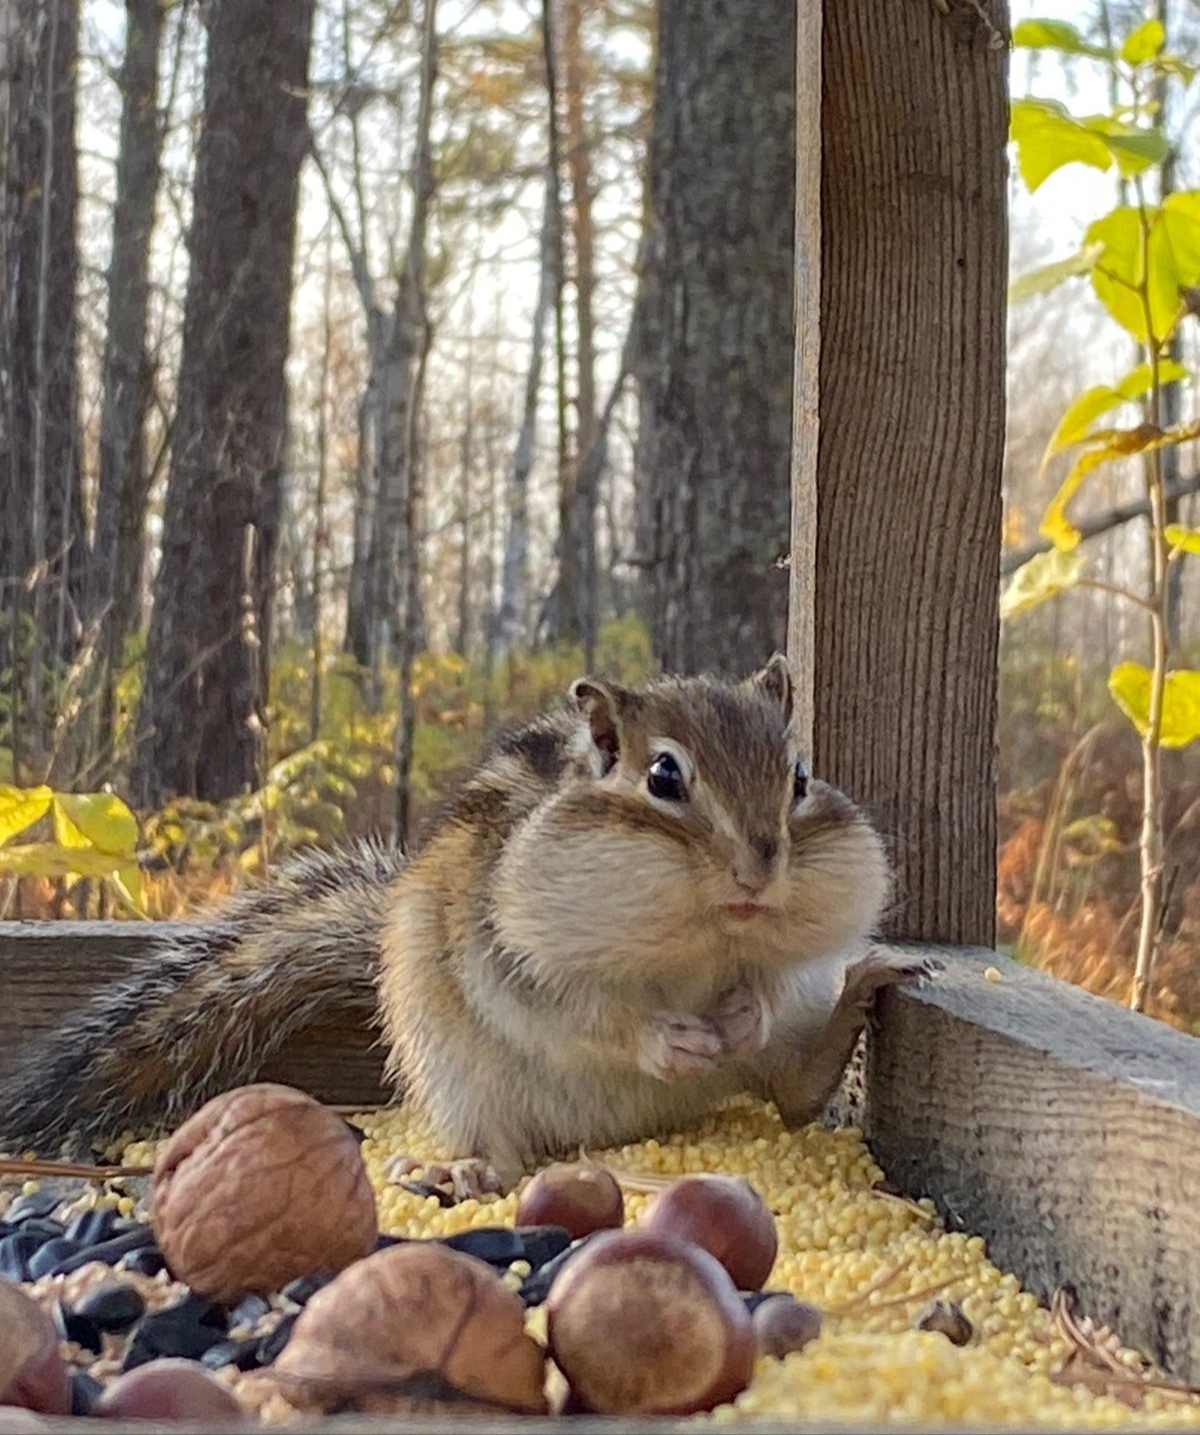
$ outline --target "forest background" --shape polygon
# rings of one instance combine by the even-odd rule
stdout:
[[[0,0],[0,917],[178,917],[247,882],[262,881],[290,849],[370,834],[411,838],[432,802],[501,722],[542,709],[585,669],[636,681],[658,669],[739,672],[784,644],[792,338],[795,0],[288,0]],[[1061,438],[1064,414],[1146,424],[1151,401],[1182,434],[1195,419],[1196,336],[1182,323],[1156,357],[1155,384],[1120,383],[1146,361],[1086,260],[1088,228],[1144,184],[1159,207],[1194,184],[1200,21],[1196,0],[1016,0],[1012,95],[1045,103],[1014,112],[1004,581],[1043,548],[1087,551],[1087,574],[1035,578],[1037,603],[1007,601],[1001,644],[999,934],[1005,948],[1101,993],[1127,1000],[1138,943],[1144,774],[1138,732],[1109,673],[1147,655],[1146,612],[1121,596],[1154,576],[1146,478],[1151,464],[1182,532],[1200,485],[1190,438],[1155,455],[1106,453],[1071,512],[1080,539],[1058,548],[1041,531],[1075,459]],[[1161,914],[1155,921],[1151,1012],[1200,1033],[1200,764],[1190,718],[1162,758]],[[1179,561],[1162,575],[1177,698],[1200,650],[1196,574]],[[1036,172],[1041,144],[1059,145],[1052,173]]]

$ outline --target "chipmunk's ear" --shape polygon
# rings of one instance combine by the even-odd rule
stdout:
[[[779,705],[782,711],[785,722],[790,722],[793,709],[793,681],[787,659],[781,654],[776,653],[764,667],[749,679],[750,685]]]
[[[615,766],[621,745],[620,716],[625,694],[622,689],[587,678],[580,678],[571,685],[570,696],[587,717],[592,743],[600,757],[601,776]]]

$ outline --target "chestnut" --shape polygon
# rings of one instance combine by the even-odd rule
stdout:
[[[666,1234],[702,1247],[722,1263],[739,1290],[757,1291],[768,1279],[779,1248],[774,1218],[764,1199],[744,1177],[718,1174],[686,1175],[668,1185],[647,1207],[640,1222],[644,1229]]]
[[[756,1351],[752,1320],[727,1273],[714,1257],[698,1247],[653,1231],[600,1232],[568,1260],[552,1285],[547,1300],[547,1329],[550,1352],[571,1389],[571,1408],[605,1414],[692,1414],[732,1400],[751,1380]]]
[[[52,1415],[70,1414],[71,1400],[69,1373],[59,1349],[59,1338],[50,1316],[17,1286],[0,1277],[0,1406],[13,1406]]]
[[[247,1413],[232,1392],[196,1362],[175,1358],[163,1358],[143,1364],[118,1377],[98,1396],[92,1411],[93,1416],[124,1419],[202,1422],[247,1419]]]
[[[624,1197],[617,1179],[604,1167],[591,1163],[556,1163],[535,1174],[520,1194],[516,1212],[516,1225],[555,1225],[566,1229],[575,1240],[603,1229],[620,1228],[624,1221]]]

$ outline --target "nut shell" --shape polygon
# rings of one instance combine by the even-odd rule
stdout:
[[[525,1332],[523,1302],[481,1261],[432,1241],[390,1246],[349,1268],[310,1300],[297,1321],[288,1344],[271,1369],[288,1399],[297,1394],[308,1403],[382,1413],[445,1406],[462,1411],[464,1396],[468,1407],[545,1414],[545,1359],[542,1347]]]
[[[375,1198],[357,1141],[342,1119],[305,1094],[280,1084],[262,1083],[235,1089],[212,1100],[178,1129],[157,1160],[153,1178],[152,1221],[161,1249],[173,1274],[199,1292],[228,1303],[249,1292],[269,1294],[296,1277],[322,1271],[338,1271],[371,1251],[378,1230]]]
[[[572,1408],[606,1414],[687,1414],[707,1410],[733,1399],[751,1381],[756,1351],[752,1320],[723,1266],[704,1250],[653,1231],[623,1231],[597,1234],[565,1266],[549,1292],[547,1328],[551,1353],[571,1388]]]
[[[17,1286],[0,1277],[0,1406],[13,1406],[28,1410],[57,1415],[69,1414],[71,1409],[69,1371],[59,1352],[59,1339],[50,1316]]]

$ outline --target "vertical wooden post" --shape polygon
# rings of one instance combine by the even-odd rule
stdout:
[[[819,59],[822,81],[818,126],[812,38],[801,38],[797,261],[798,319],[791,653],[813,679],[814,768],[866,804],[891,841],[898,882],[887,929],[895,936],[990,945],[994,936],[995,850],[994,762],[1005,365],[1007,66],[1005,0],[937,5],[930,0],[837,0],[824,6]],[[814,266],[820,266],[819,418],[815,568],[805,562],[813,546]],[[798,0],[802,37],[814,34],[816,0]],[[819,216],[812,169],[821,150]]]
[[[791,469],[791,518],[788,656],[796,682],[796,723],[804,752],[813,753],[815,685],[815,577],[816,573],[821,271],[821,224],[822,0],[797,0],[796,98],[795,343]]]

